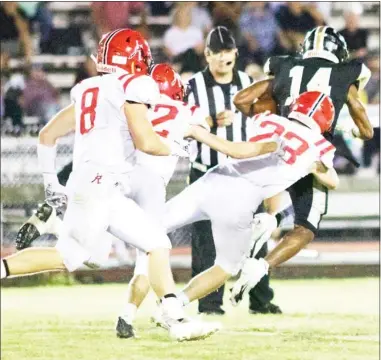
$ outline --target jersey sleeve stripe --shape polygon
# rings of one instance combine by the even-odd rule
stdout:
[[[119,77],[118,76],[118,80],[120,80],[120,81],[124,79],[124,78],[130,74],[127,73],[125,74],[124,74]]]
[[[326,142],[327,142],[329,141],[324,138],[322,138],[322,139],[316,142],[315,141],[315,146],[318,146]]]
[[[249,142],[255,142],[260,141],[262,140],[271,138],[273,134],[271,133],[265,133],[267,134],[263,134],[257,135],[249,139]]]
[[[328,152],[334,149],[335,149],[334,145],[331,144],[331,145],[327,147],[320,151],[320,156],[322,156]]]
[[[123,87],[124,91],[126,91],[126,89],[130,82],[134,79],[142,75],[139,74],[136,74],[127,79],[125,83],[124,82]]]

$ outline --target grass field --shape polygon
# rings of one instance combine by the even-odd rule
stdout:
[[[1,301],[2,328],[1,355],[2,360],[80,360],[149,360],[153,359],[216,360],[370,360],[379,359],[379,280],[368,278],[356,279],[286,280],[272,282],[276,295],[274,300],[284,311],[284,315],[248,315],[246,302],[235,308],[231,307],[226,298],[225,308],[228,313],[222,317],[208,317],[213,321],[217,320],[223,322],[223,330],[208,339],[196,342],[178,343],[169,340],[165,331],[151,326],[149,318],[154,302],[152,294],[144,303],[136,323],[139,338],[124,340],[116,338],[114,331],[115,320],[124,303],[125,285],[85,285],[24,288],[2,288]],[[196,306],[192,304],[187,312],[192,315],[196,314]]]

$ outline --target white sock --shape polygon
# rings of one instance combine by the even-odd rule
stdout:
[[[176,320],[177,319],[181,319],[185,318],[185,314],[181,303],[178,298],[174,297],[164,298],[165,297],[161,298],[161,306],[163,311],[163,315],[168,318]]]
[[[123,312],[121,317],[129,324],[132,325],[136,317],[137,310],[137,306],[136,305],[132,303],[128,303],[125,308]]]
[[[178,300],[179,300],[183,307],[184,306],[185,306],[190,303],[190,301],[186,294],[182,291],[178,293],[177,292],[176,296]]]
[[[1,265],[0,264],[1,270],[1,276],[0,278],[3,279],[7,277],[7,274],[6,269],[4,263],[5,262],[1,259],[0,261]]]

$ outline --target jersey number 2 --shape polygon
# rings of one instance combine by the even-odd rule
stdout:
[[[249,141],[254,142],[266,139],[270,139],[276,133],[279,137],[283,135],[286,140],[290,140],[295,139],[299,144],[295,149],[287,145],[283,147],[284,151],[289,155],[288,159],[284,161],[290,165],[294,164],[297,160],[297,156],[301,155],[309,149],[309,144],[303,139],[293,132],[288,131],[284,135],[285,129],[282,125],[269,120],[263,121],[260,125],[260,127],[265,128],[269,127],[273,128],[273,131],[255,136],[249,139]]]
[[[161,104],[155,105],[154,112],[158,112],[160,109],[164,109],[168,111],[167,114],[166,114],[155,119],[151,122],[152,126],[154,127],[165,122],[175,119],[178,113],[178,109],[174,106]],[[157,134],[165,138],[169,135],[169,131],[165,130],[160,131],[156,131]]]
[[[94,123],[96,115],[96,109],[98,98],[99,90],[98,86],[94,88],[90,88],[85,91],[82,95],[81,103],[80,126],[80,133],[85,134],[89,132],[94,127]]]
[[[313,76],[308,83],[306,87],[308,91],[319,91],[329,96],[331,92],[331,86],[329,85],[332,68],[319,68]],[[290,96],[286,99],[285,104],[287,106],[291,104],[293,100],[299,96],[304,69],[304,66],[296,66],[291,69],[289,75],[291,78]]]

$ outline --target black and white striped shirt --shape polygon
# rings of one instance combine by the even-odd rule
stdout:
[[[245,73],[241,71],[234,70],[232,82],[228,84],[218,84],[214,79],[208,67],[206,69],[195,74],[189,81],[189,89],[186,101],[190,104],[194,104],[199,106],[206,111],[213,120],[214,124],[210,132],[225,139],[237,142],[246,140],[246,123],[247,117],[237,110],[233,103],[233,98],[238,91],[248,86],[252,83],[252,79]],[[194,162],[205,165],[209,168],[223,162],[227,159],[226,155],[219,153],[200,143],[197,143],[197,156]],[[217,127],[216,115],[225,110],[232,110],[235,114],[235,118],[232,125],[224,127]]]

